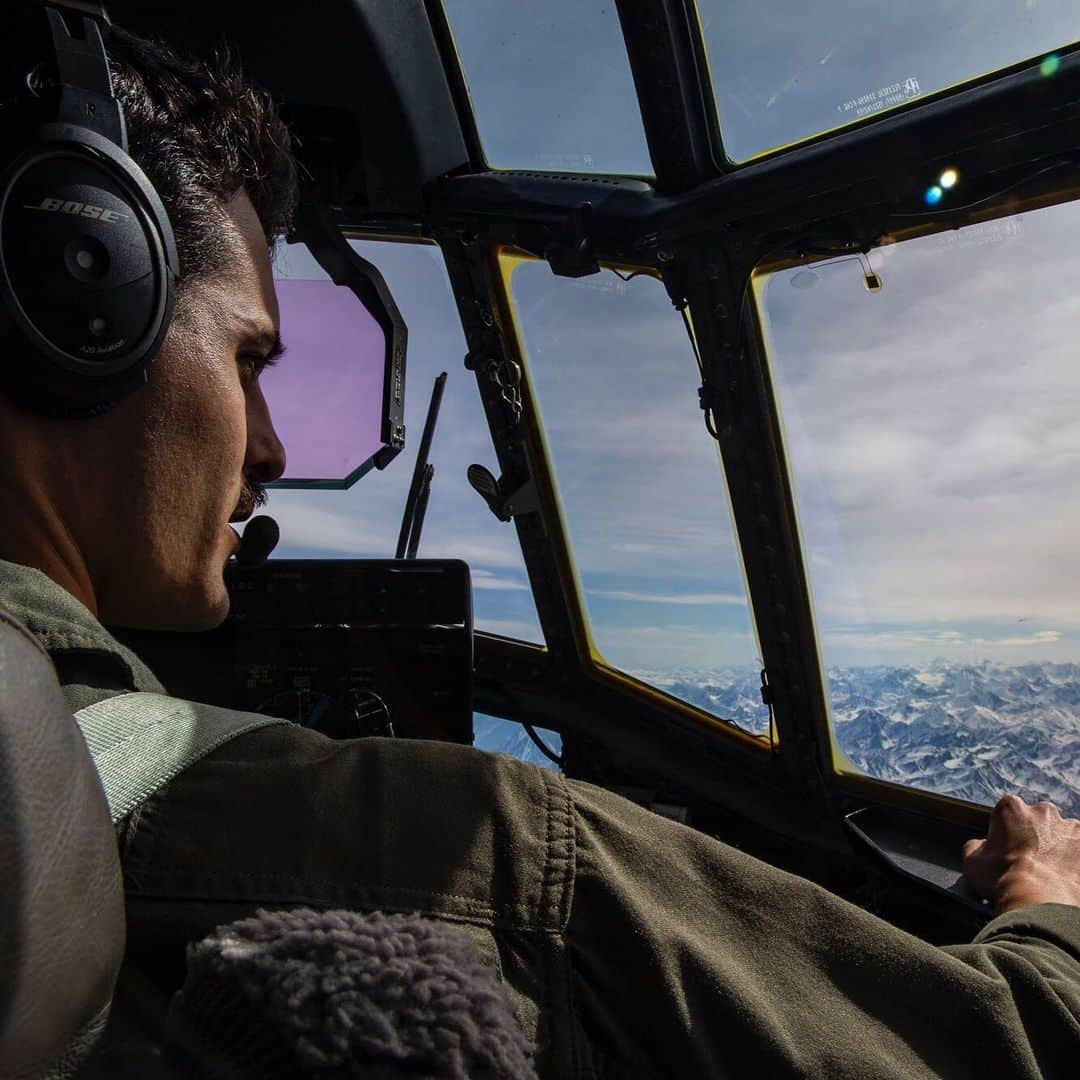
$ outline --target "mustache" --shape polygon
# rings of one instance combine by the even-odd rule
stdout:
[[[258,509],[267,504],[269,497],[264,484],[245,476],[236,509],[229,520],[234,522],[243,521],[247,519]]]

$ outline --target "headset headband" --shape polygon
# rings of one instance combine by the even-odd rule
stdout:
[[[57,121],[97,132],[127,152],[127,136],[121,107],[113,93],[112,81],[101,29],[102,25],[110,27],[111,23],[102,5],[71,1],[50,3],[46,7],[57,63],[57,75],[61,90]],[[83,38],[73,37],[61,9],[66,9],[80,16],[84,33]]]

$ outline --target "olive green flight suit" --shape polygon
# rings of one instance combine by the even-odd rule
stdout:
[[[183,979],[183,943],[265,905],[416,911],[465,927],[517,996],[520,1020],[537,1042],[539,1071],[550,1078],[579,1076],[1068,1077],[1080,1076],[1080,907],[1047,904],[993,919],[972,944],[935,948],[817,887],[605,791],[505,757],[448,744],[384,740],[333,741],[303,728],[283,724],[237,737],[186,770],[130,817],[121,829],[132,967],[151,974],[153,985],[128,981],[118,1011],[150,1010],[155,990],[164,1001]],[[0,602],[32,630],[52,656],[72,709],[123,691],[161,689],[151,672],[67,593],[37,571],[0,561]]]

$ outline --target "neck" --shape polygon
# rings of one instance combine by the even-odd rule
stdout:
[[[0,504],[7,510],[5,526],[0,536],[0,558],[40,570],[87,607],[96,618],[98,614],[97,599],[87,562],[74,537],[60,515],[54,502],[42,486],[22,475],[14,477],[0,475]]]

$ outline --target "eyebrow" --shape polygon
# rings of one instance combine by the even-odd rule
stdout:
[[[265,352],[264,359],[269,362],[279,359],[287,351],[279,331],[259,331],[250,336],[249,342]]]

